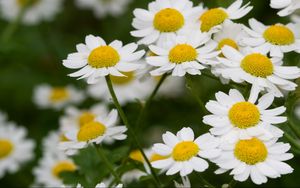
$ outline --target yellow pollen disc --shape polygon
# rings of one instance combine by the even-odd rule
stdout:
[[[167,159],[169,156],[163,156],[155,153],[151,155],[153,156],[150,157],[150,162],[154,162],[155,161]]]
[[[11,141],[3,139],[0,139],[0,159],[4,158],[10,155],[13,150],[14,146]]]
[[[213,27],[221,24],[228,18],[228,14],[223,10],[219,8],[215,8],[208,10],[200,16],[201,25],[200,30],[203,32],[207,32]]]
[[[274,25],[269,27],[264,31],[263,36],[265,39],[267,41],[272,44],[277,45],[289,45],[295,42],[295,39],[294,34],[288,27],[280,25]]]
[[[71,141],[63,134],[61,134],[60,137],[60,141],[62,142]]]
[[[40,1],[41,0],[17,0],[17,4],[22,7],[28,5],[33,5]]]
[[[86,124],[90,122],[94,121],[95,117],[96,117],[93,113],[89,112],[85,112],[83,113],[79,116],[78,120],[80,127],[81,127]]]
[[[92,121],[82,126],[79,131],[77,135],[78,142],[79,141],[88,141],[96,138],[103,135],[105,133],[106,129],[106,127],[102,124],[99,122]]]
[[[142,154],[139,150],[135,150],[131,152],[130,151],[129,157],[133,160],[143,163],[144,162],[144,158]]]
[[[185,141],[178,143],[174,148],[172,152],[173,159],[176,161],[186,161],[197,155],[200,150],[198,146],[198,145],[191,141]]]
[[[221,40],[218,45],[217,50],[221,50],[223,46],[224,48],[225,44],[227,46],[229,46],[237,50],[239,49],[239,48],[236,42],[233,40],[229,38],[225,38]]]
[[[155,29],[156,29],[161,32],[175,32],[181,28],[184,24],[184,18],[183,16],[178,10],[170,8],[166,8],[161,10],[155,15],[153,23]]]
[[[249,102],[240,102],[235,104],[234,104],[229,111],[229,118],[232,124],[237,127],[241,129],[244,129],[257,125],[257,124],[260,120],[260,113],[257,107],[253,104]]]
[[[169,61],[172,63],[180,64],[184,62],[187,62],[192,61],[196,59],[198,55],[196,49],[190,45],[186,44],[178,44],[170,50],[169,55]]]
[[[246,140],[242,140],[238,141],[236,145],[235,144],[234,155],[235,155],[237,159],[244,162],[249,165],[253,165],[257,163],[262,162],[267,158],[268,152],[266,147],[264,143],[258,139],[256,138],[251,138],[253,139]]]
[[[248,73],[254,76],[259,77],[265,78],[273,74],[273,66],[272,61],[266,56],[258,53],[255,53],[245,56],[240,65],[243,70]]]
[[[133,71],[131,72],[122,72],[122,74],[123,74],[127,77],[114,76],[110,75],[111,80],[113,84],[118,85],[125,85],[129,83],[134,80],[135,76],[134,77],[134,73]]]
[[[76,169],[76,165],[73,163],[69,161],[61,161],[57,163],[52,169],[52,173],[55,177],[59,178],[59,175],[63,172],[74,172]]]
[[[102,46],[95,48],[90,54],[88,58],[88,63],[91,67],[96,68],[112,67],[118,63],[120,59],[120,56],[118,52],[113,48],[109,46]]]
[[[70,93],[69,92],[66,88],[60,87],[57,87],[53,88],[50,94],[49,99],[50,101],[54,103],[56,102],[60,102],[65,100],[69,98]]]

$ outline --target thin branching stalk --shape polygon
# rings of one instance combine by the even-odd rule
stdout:
[[[142,148],[140,143],[137,137],[134,132],[134,131],[130,125],[128,120],[118,100],[114,91],[110,77],[111,76],[107,76],[105,77],[108,88],[114,103],[116,107],[123,122],[127,128],[129,132],[129,133],[136,145],[139,151],[140,151],[144,158],[146,162],[149,167],[155,183],[157,187],[161,187],[161,184],[156,173],[152,167],[150,162]]]
[[[199,175],[200,179],[204,185],[204,187],[211,188],[215,188],[215,186],[210,183],[200,174]]]

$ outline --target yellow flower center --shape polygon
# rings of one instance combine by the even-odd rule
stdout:
[[[217,49],[217,50],[221,50],[223,46],[224,47],[226,45],[231,47],[237,50],[239,49],[239,48],[236,42],[233,40],[229,38],[225,38],[220,41],[219,42]]]
[[[105,133],[106,129],[106,127],[102,124],[99,122],[92,121],[82,126],[79,131],[77,135],[78,142],[79,141],[88,141],[96,138],[103,135]]]
[[[17,4],[22,7],[23,7],[27,5],[33,5],[40,1],[41,0],[17,0]]]
[[[229,111],[229,118],[232,124],[237,127],[241,129],[244,129],[257,125],[257,124],[260,120],[260,113],[257,107],[253,104],[249,102],[240,102],[235,104],[234,104]]]
[[[12,142],[8,140],[4,139],[0,139],[0,159],[4,158],[10,155],[13,150],[14,146]]]
[[[142,154],[139,150],[135,150],[131,152],[130,151],[129,157],[133,160],[143,163],[144,162],[144,158]]]
[[[150,158],[150,162],[154,162],[155,161],[167,159],[169,156],[163,156],[155,153],[153,154],[152,154]]]
[[[288,27],[280,25],[274,25],[269,27],[264,31],[263,36],[264,37],[266,41],[275,45],[289,45],[293,43],[294,43],[295,39],[294,34]]]
[[[253,165],[257,163],[262,162],[267,158],[268,152],[266,147],[264,143],[258,139],[256,138],[251,138],[253,139],[246,140],[242,140],[238,141],[236,145],[235,144],[234,155],[235,155],[237,159],[244,162],[249,165]]]
[[[265,78],[273,74],[273,66],[272,61],[266,56],[258,53],[255,53],[245,56],[241,63],[241,68],[246,72],[254,76],[259,77]]]
[[[80,127],[81,127],[86,124],[93,121],[95,118],[96,117],[95,114],[94,114],[90,112],[85,112],[83,113],[79,116],[78,120]]]
[[[155,29],[156,29],[161,32],[175,32],[181,28],[184,24],[184,18],[183,16],[178,10],[170,8],[166,8],[161,10],[155,15],[153,23]]]
[[[67,161],[62,161],[58,162],[55,166],[54,165],[52,169],[52,173],[55,177],[59,178],[59,177],[62,172],[74,172],[76,170],[76,166],[73,162]]]
[[[118,85],[125,85],[129,83],[134,80],[135,76],[134,75],[134,71],[130,72],[122,72],[122,74],[123,74],[127,77],[114,76],[110,75],[111,80],[113,84]]]
[[[57,87],[53,88],[50,94],[49,99],[50,101],[54,103],[59,102],[65,101],[65,100],[69,98],[70,94],[68,90],[66,88],[60,87]]]
[[[213,27],[221,24],[228,18],[228,14],[223,10],[219,8],[215,8],[208,10],[202,14],[200,18],[201,24],[200,30],[203,32],[207,32]]]
[[[88,58],[88,63],[91,67],[96,68],[112,67],[118,63],[120,59],[120,56],[118,52],[113,48],[109,46],[102,46],[95,48],[90,54]]]
[[[169,55],[169,61],[172,63],[180,64],[184,62],[187,62],[192,61],[196,59],[198,55],[196,49],[190,45],[186,44],[178,44],[170,50]]]
[[[183,141],[179,143],[178,143],[174,148],[172,152],[173,159],[176,161],[186,161],[197,155],[200,149],[199,149],[198,145],[191,141]]]

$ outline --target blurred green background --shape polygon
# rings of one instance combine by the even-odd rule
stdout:
[[[132,11],[136,8],[146,8],[149,0],[133,0],[128,9],[124,14],[116,18],[109,16],[103,19],[96,19],[91,10],[79,10],[74,4],[73,0],[66,0],[62,11],[50,22],[44,22],[35,26],[19,26],[8,43],[0,44],[0,109],[8,114],[9,119],[28,128],[29,136],[37,141],[36,158],[31,162],[26,164],[18,173],[6,175],[0,182],[0,187],[27,187],[35,180],[31,172],[41,155],[41,140],[51,130],[58,129],[58,119],[63,113],[62,111],[40,110],[32,103],[32,91],[37,84],[46,83],[58,86],[72,84],[83,90],[87,85],[83,82],[65,76],[72,71],[62,66],[62,60],[66,58],[67,54],[75,51],[75,45],[83,41],[87,34],[99,35],[107,41],[118,39],[126,43],[136,40],[128,34],[132,29],[131,22],[133,18]],[[197,135],[207,132],[209,127],[202,123],[203,112],[199,109],[197,102],[187,89],[186,95],[177,99],[159,98],[152,103],[146,118],[145,124],[146,130],[138,133],[141,137],[155,126],[165,130],[176,132],[183,126],[191,126]],[[241,22],[246,24],[248,19],[253,17],[267,24],[279,22],[287,23],[289,18],[281,18],[276,15],[277,10],[269,9],[269,0],[254,0],[250,2],[255,8]],[[210,78],[202,76],[192,77],[198,94],[204,102],[214,98],[214,93],[220,90],[227,92],[230,87]],[[296,170],[291,174],[275,180],[270,179],[262,187],[299,187],[300,181],[300,159],[298,153],[293,160],[287,162]],[[202,175],[220,187],[223,183],[227,183],[232,179],[228,174],[215,176],[213,172],[217,167],[213,165]],[[227,6],[233,2],[232,0],[193,0],[196,4],[203,2],[207,7]],[[141,106],[135,102],[124,107],[131,121],[134,122]],[[299,65],[300,56],[290,52],[285,59],[287,65]],[[299,93],[293,92],[290,96],[290,109],[292,109],[299,97]],[[8,22],[0,20],[0,35],[8,26]],[[252,187],[256,186],[248,181],[244,183],[238,183],[236,187]],[[81,107],[88,107],[96,102],[89,98]],[[198,178],[195,172],[192,176],[192,185],[197,186]],[[147,138],[143,140],[145,147],[149,147],[152,142]],[[280,99],[275,102],[280,106],[285,103],[284,99]],[[141,184],[135,184],[131,186],[141,186]],[[283,124],[282,128],[288,130]]]

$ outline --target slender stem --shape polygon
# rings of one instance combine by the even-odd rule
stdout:
[[[287,123],[290,128],[295,134],[299,139],[300,137],[300,128],[299,130],[300,127],[298,125],[294,124],[293,120],[288,116],[288,123]]]
[[[199,176],[201,180],[204,184],[204,187],[213,188],[215,188],[215,186],[210,183],[200,174],[199,175]]]
[[[122,183],[120,178],[118,174],[115,171],[112,164],[110,162],[105,155],[101,149],[102,148],[97,147],[97,146],[94,142],[94,147],[95,147],[97,152],[99,156],[106,165],[111,172],[112,174],[115,178],[117,182]]]
[[[198,95],[193,85],[193,82],[190,76],[188,75],[185,76],[186,82],[186,86],[190,91],[191,93],[197,101],[203,114],[207,113],[207,111],[203,102],[199,96]]]
[[[141,129],[141,128],[143,124],[141,123],[144,119],[149,106],[153,100],[159,89],[162,84],[166,78],[167,78],[168,74],[164,74],[160,79],[156,86],[147,100],[144,106],[140,112],[139,117],[136,124],[136,128],[137,130]]]
[[[298,149],[300,149],[300,142],[295,139],[294,137],[289,134],[289,133],[285,132],[284,135],[284,136],[288,141],[289,142],[295,147]]]
[[[138,147],[138,149],[142,154],[146,162],[149,167],[155,183],[157,187],[161,187],[161,186],[160,182],[156,173],[152,167],[150,162],[142,148],[134,132],[134,131],[130,125],[128,120],[123,110],[120,105],[113,88],[111,80],[109,76],[107,76],[105,77],[107,85],[113,100],[116,107],[123,122],[126,126],[137,147]]]

